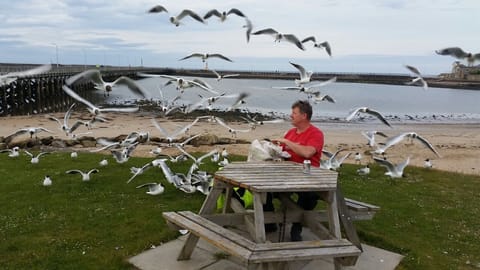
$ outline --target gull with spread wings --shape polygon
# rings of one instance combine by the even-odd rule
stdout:
[[[410,71],[416,75],[416,77],[409,82],[408,82],[405,84],[412,85],[416,83],[419,82],[421,83],[424,90],[426,90],[428,89],[428,85],[427,83],[422,76],[417,68],[409,65],[405,65],[406,68],[410,70]]]
[[[325,48],[326,51],[329,56],[332,57],[332,54],[330,44],[326,41],[319,43],[317,43],[315,37],[313,36],[311,36],[306,38],[301,41],[303,43],[305,43],[309,41],[313,42],[315,48],[319,48],[320,49]]]
[[[403,172],[405,168],[409,163],[410,159],[410,157],[409,157],[403,162],[398,164],[394,164],[382,158],[374,157],[373,156],[374,161],[378,163],[379,165],[385,167],[388,171],[384,174],[389,176],[392,178],[401,178],[405,176]]]
[[[390,127],[392,127],[388,122],[378,111],[371,109],[367,107],[359,107],[357,108],[352,110],[346,118],[346,121],[349,121],[354,118],[357,114],[362,113],[366,113],[371,115],[374,116],[380,120],[386,125]]]
[[[46,64],[48,65],[41,65],[41,66],[26,70],[17,72],[11,72],[6,74],[0,75],[0,86],[7,85],[15,81],[19,78],[20,78],[37,75],[38,74],[47,73],[51,68],[51,64]]]
[[[138,84],[133,80],[125,76],[121,76],[112,82],[105,82],[99,70],[95,69],[90,69],[77,74],[71,77],[66,80],[66,85],[70,86],[80,81],[91,81],[95,84],[94,88],[98,90],[104,91],[104,96],[108,96],[113,89],[116,85],[124,85],[128,87],[133,93],[144,98],[148,98],[148,93],[143,87]]]
[[[291,43],[296,45],[299,49],[304,50],[305,50],[302,43],[301,42],[295,35],[291,34],[283,34],[279,32],[272,28],[266,28],[252,33],[252,35],[256,35],[265,34],[273,36],[275,40],[273,41],[278,42],[282,40],[284,40]]]

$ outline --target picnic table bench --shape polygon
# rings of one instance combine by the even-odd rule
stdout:
[[[230,255],[232,260],[244,265],[248,269],[271,268],[280,269],[289,267],[289,262],[295,261],[299,266],[307,264],[310,260],[327,257],[334,258],[335,269],[339,269],[343,265],[354,265],[362,250],[357,234],[352,221],[372,218],[379,207],[349,199],[344,199],[342,193],[337,184],[337,172],[312,168],[311,174],[303,174],[301,164],[289,162],[265,162],[253,163],[237,162],[230,164],[215,174],[213,188],[205,200],[198,214],[188,211],[164,212],[163,216],[173,229],[186,229],[190,232],[177,259],[188,261],[200,237]],[[264,223],[281,223],[300,222],[318,236],[318,240],[294,242],[269,242],[266,238]],[[297,206],[290,198],[291,192],[314,191],[318,192],[326,203],[325,210],[316,210],[306,211]],[[253,194],[253,210],[246,210],[232,197],[233,187],[244,187]],[[267,192],[277,192],[284,210],[276,212],[262,212]],[[222,213],[215,213],[217,199],[224,193],[226,197]],[[246,227],[249,237],[239,234],[230,228],[241,224]],[[342,237],[341,228],[343,227],[346,237]]]

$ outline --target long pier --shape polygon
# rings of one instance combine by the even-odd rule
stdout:
[[[101,71],[103,78],[107,81],[112,81],[121,76],[126,76],[136,80],[138,72],[179,76],[206,77],[216,77],[211,71],[205,70],[138,67],[89,66],[85,65],[53,65],[50,72],[29,77],[20,78],[7,85],[0,86],[0,116],[42,114],[46,113],[66,111],[73,100],[61,89],[66,79],[73,75],[88,69],[97,68]],[[413,78],[406,75],[384,74],[325,73],[314,73],[311,80],[326,80],[336,76],[338,82],[366,83],[379,84],[394,84],[403,85]],[[298,72],[272,72],[231,70],[225,71],[219,70],[220,73],[237,73],[241,75],[237,78],[260,79],[293,79],[298,78]],[[446,81],[436,77],[425,78],[431,87],[442,87],[480,90],[480,81]],[[78,84],[73,87],[78,94],[90,100],[94,96],[93,83],[86,82]],[[11,72],[22,71],[39,65],[17,64],[0,64],[0,75]]]

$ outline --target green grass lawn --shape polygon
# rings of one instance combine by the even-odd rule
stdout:
[[[177,232],[168,229],[161,215],[163,211],[189,210],[198,211],[205,197],[202,193],[185,194],[166,182],[160,169],[154,167],[127,184],[130,166],[140,166],[153,159],[149,158],[132,158],[125,164],[117,164],[111,157],[107,157],[110,163],[107,167],[99,167],[98,162],[105,157],[99,154],[80,153],[75,161],[66,153],[56,153],[42,157],[40,164],[30,164],[28,157],[22,154],[19,158],[10,158],[4,153],[0,157],[0,269],[134,269],[126,260],[153,246],[157,246],[178,236]],[[480,223],[479,214],[480,204],[478,200],[480,177],[410,167],[406,169],[408,178],[393,181],[383,175],[384,169],[373,165],[371,175],[367,177],[356,176],[355,171],[359,166],[345,165],[340,172],[340,183],[346,197],[363,201],[380,206],[380,210],[373,220],[355,222],[363,242],[406,255],[399,269],[477,269],[480,265]],[[143,189],[136,189],[136,185],[159,181],[163,182],[167,190],[160,196],[148,196]],[[65,170],[98,168],[100,172],[92,176],[91,182],[82,182],[80,175],[66,175]],[[186,172],[190,163],[184,164],[172,164],[173,171]],[[49,187],[42,186],[43,177],[48,174],[52,177],[53,185]],[[207,163],[200,168],[213,173],[218,169],[216,165]],[[245,160],[245,157],[236,157],[232,160]]]

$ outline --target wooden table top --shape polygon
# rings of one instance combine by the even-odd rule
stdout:
[[[223,170],[217,171],[215,175],[215,180],[224,182],[238,187],[242,187],[255,192],[291,192],[314,191],[322,191],[335,190],[337,186],[337,181],[338,173],[330,170],[325,170],[311,166],[310,174],[303,173],[303,165],[298,163],[284,161],[282,162],[233,162],[224,167]]]

